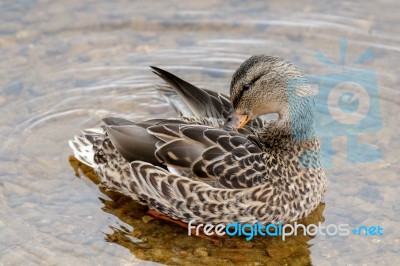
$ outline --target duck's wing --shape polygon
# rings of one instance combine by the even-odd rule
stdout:
[[[129,162],[137,160],[148,162],[160,166],[163,164],[156,158],[155,153],[157,149],[157,143],[161,140],[148,132],[149,127],[160,124],[161,125],[166,123],[171,127],[178,125],[185,124],[185,122],[181,120],[169,119],[154,119],[141,122],[137,122],[115,117],[109,117],[102,120],[105,124],[104,128],[108,138],[110,139],[112,144],[123,157]]]
[[[199,88],[165,70],[152,66],[153,72],[168,84],[157,89],[164,95],[180,116],[199,117],[222,119],[226,119],[230,113],[232,107],[228,97],[226,95],[212,91]]]
[[[171,173],[180,175],[208,183],[215,187],[237,188],[248,187],[263,183],[266,178],[265,155],[251,132],[246,130],[235,131],[226,129],[207,126],[190,124],[180,120],[167,119],[163,120],[152,120],[136,123],[118,118],[105,118],[107,133],[113,145],[124,158],[129,162],[140,160],[167,168]]]
[[[264,183],[267,178],[266,156],[253,134],[246,130],[235,131],[219,128],[197,125],[176,125],[172,127],[168,124],[152,126],[148,128],[148,132],[152,135],[160,139],[155,154],[158,160],[167,166],[172,172],[183,173],[192,178],[209,183],[216,187],[239,188],[252,187]]]
[[[264,167],[261,148],[252,132],[245,129],[235,131],[219,127],[229,115],[231,105],[227,97],[219,93],[201,89],[160,68],[152,67],[156,74],[166,81],[168,86],[163,89],[171,103],[179,113],[192,116],[178,119],[156,119],[144,121],[138,123],[119,118],[105,118],[106,130],[111,141],[120,154],[129,162],[140,160],[168,168],[170,172],[200,180],[217,186],[230,187],[249,187],[262,182],[263,178]],[[263,126],[263,120],[259,119],[252,122],[247,128]]]

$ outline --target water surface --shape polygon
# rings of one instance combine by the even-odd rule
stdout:
[[[399,135],[398,114],[400,110],[399,75],[400,31],[397,2],[393,0],[365,3],[361,1],[341,2],[323,1],[304,3],[281,1],[275,3],[230,1],[204,1],[194,4],[184,2],[70,1],[5,1],[0,4],[0,148],[0,264],[115,264],[141,264],[145,263],[192,264],[203,263],[225,265],[234,263],[252,265],[272,264],[305,265],[309,264],[358,265],[395,265],[399,263],[400,227]],[[99,190],[92,172],[78,167],[66,142],[81,129],[100,125],[102,116],[119,115],[136,120],[173,116],[174,112],[156,92],[154,85],[160,82],[147,66],[154,65],[164,68],[197,85],[227,93],[232,73],[245,58],[257,53],[267,53],[284,57],[294,62],[308,75],[318,76],[349,71],[372,70],[376,75],[382,126],[381,130],[359,134],[359,141],[379,147],[382,157],[381,161],[358,164],[347,162],[347,136],[334,137],[332,168],[327,169],[329,184],[324,203],[305,223],[322,221],[326,224],[381,225],[384,229],[384,237],[338,236],[294,237],[285,242],[274,239],[259,239],[249,242],[238,239],[224,240],[223,247],[215,247],[212,243],[186,236],[186,230],[159,220],[148,221],[146,209],[125,197]],[[352,64],[369,48],[373,55],[358,65]],[[348,40],[345,56],[340,48],[340,40]],[[323,54],[332,62],[323,61],[317,54]]]

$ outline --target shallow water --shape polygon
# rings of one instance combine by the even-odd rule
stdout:
[[[376,3],[319,1],[302,4],[281,1],[274,3],[232,1],[228,4],[213,0],[194,4],[175,1],[171,3],[114,1],[25,1],[0,2],[0,142],[0,264],[121,264],[165,263],[170,264],[241,264],[336,265],[395,265],[399,263],[400,232],[399,125],[396,117],[400,110],[399,76],[400,30],[398,12],[400,5],[393,0]],[[338,136],[333,139],[332,167],[328,168],[329,187],[320,208],[308,218],[311,222],[322,221],[326,224],[379,225],[384,228],[384,236],[339,236],[293,237],[285,242],[272,238],[247,242],[240,238],[224,240],[221,248],[207,241],[187,236],[184,229],[159,220],[147,221],[146,210],[125,197],[99,190],[90,171],[78,169],[79,178],[75,175],[76,161],[70,159],[71,152],[66,142],[81,129],[99,125],[102,117],[113,115],[125,116],[134,120],[174,116],[173,111],[155,91],[154,85],[160,82],[147,66],[154,65],[162,67],[197,85],[227,92],[232,73],[245,58],[258,53],[269,53],[290,59],[308,75],[320,76],[336,73],[371,70],[377,79],[365,78],[378,88],[379,98],[371,98],[380,105],[381,128],[372,132],[359,132],[359,141],[379,147],[382,159],[376,162],[358,163],[347,162],[347,136]],[[352,64],[369,48],[373,55],[357,65]],[[346,53],[340,50],[341,40],[347,40]],[[332,63],[317,55],[324,54]]]

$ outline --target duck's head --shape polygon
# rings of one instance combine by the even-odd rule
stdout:
[[[293,102],[289,100],[288,93],[288,82],[298,79],[305,80],[302,72],[291,63],[281,58],[265,55],[255,55],[246,60],[236,71],[233,75],[230,88],[230,98],[234,109],[231,116],[227,121],[227,125],[234,128],[240,128],[244,126],[251,120],[264,114],[277,113],[279,116],[278,120],[289,120],[293,109],[296,112],[304,112],[301,100]],[[301,86],[300,94],[305,95],[312,95],[311,88],[307,82],[306,86]]]

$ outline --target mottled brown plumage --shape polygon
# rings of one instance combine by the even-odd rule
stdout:
[[[186,222],[194,219],[196,223],[227,223],[237,221],[243,223],[254,223],[259,221],[263,223],[290,222],[305,216],[319,204],[326,185],[324,173],[321,167],[319,146],[314,127],[315,114],[311,88],[300,71],[288,61],[275,57],[262,55],[251,57],[242,64],[233,76],[230,91],[232,102],[224,95],[208,90],[202,90],[161,69],[153,67],[154,72],[168,83],[158,89],[166,97],[178,113],[179,117],[174,119],[161,119],[133,122],[118,118],[105,118],[103,128],[86,130],[70,144],[77,159],[94,168],[105,186],[129,196],[165,215]],[[278,120],[267,122],[260,119],[260,115],[277,112],[279,116]]]

